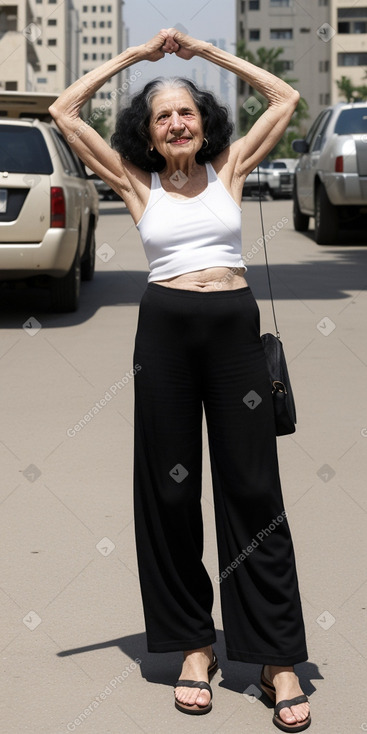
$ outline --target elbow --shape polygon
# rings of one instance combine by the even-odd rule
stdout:
[[[57,107],[56,103],[54,103],[48,107],[48,111],[52,118],[56,121],[59,115],[59,111]]]
[[[292,101],[294,106],[294,110],[297,107],[301,97],[300,93],[297,90],[293,89],[292,92]]]

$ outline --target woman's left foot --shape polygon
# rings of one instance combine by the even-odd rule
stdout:
[[[277,704],[284,701],[289,701],[304,695],[299,683],[298,678],[294,671],[293,667],[283,667],[279,666],[265,665],[262,672],[262,681],[264,685],[264,689],[271,699]],[[310,707],[307,700],[298,704],[282,707],[276,712],[273,721],[276,726],[284,731],[302,731],[309,726],[311,722],[310,713]],[[267,689],[266,683],[270,684]]]

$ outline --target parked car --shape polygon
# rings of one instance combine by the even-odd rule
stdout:
[[[243,185],[242,197],[248,196],[259,195],[259,183],[257,167],[253,171],[248,174]],[[260,196],[264,195],[268,193],[268,176],[267,169],[261,165],[259,166],[260,184]]]
[[[348,225],[361,225],[361,215],[367,214],[367,102],[341,103],[325,108],[318,116],[310,128],[305,139],[293,141],[292,146],[295,151],[301,154],[295,172],[293,196],[293,216],[294,226],[297,231],[304,231],[308,229],[310,217],[315,217],[315,239],[318,244],[334,244],[337,240],[338,230]]]
[[[47,284],[51,291],[53,310],[65,312],[77,310],[79,301],[80,281],[93,279],[95,261],[95,229],[98,221],[99,207],[98,196],[94,185],[87,175],[84,166],[70,148],[56,126],[36,119],[30,120],[5,118],[0,121],[0,281],[36,278],[38,283]]]
[[[294,172],[298,161],[296,158],[285,158],[281,159],[275,159],[270,162],[267,171],[268,188],[271,195],[274,199],[292,197],[294,176]]]

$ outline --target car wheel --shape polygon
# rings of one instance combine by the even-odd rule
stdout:
[[[95,267],[95,254],[96,246],[95,237],[94,222],[92,221],[89,226],[89,230],[86,248],[86,252],[82,259],[81,266],[81,280],[86,281],[90,281],[93,279]]]
[[[337,241],[338,233],[338,225],[339,221],[337,208],[330,202],[324,185],[320,183],[317,187],[315,194],[315,239],[317,244],[333,244]]]
[[[295,231],[303,232],[308,230],[310,216],[302,213],[299,206],[297,190],[296,182],[295,180],[293,191],[293,222]]]
[[[77,310],[79,303],[80,290],[81,272],[79,246],[78,242],[78,248],[72,265],[67,275],[61,278],[52,278],[51,289],[51,298],[53,310],[57,312],[73,312]]]

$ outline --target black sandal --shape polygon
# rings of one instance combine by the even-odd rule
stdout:
[[[288,724],[282,720],[279,714],[282,709],[295,705],[308,702],[308,697],[304,694],[303,694],[288,700],[283,700],[274,706],[274,711],[273,722],[276,727],[285,732],[302,732],[310,726],[311,722],[311,715],[309,713],[305,720],[301,722],[296,722],[293,724]],[[276,690],[273,684],[265,678],[264,671],[264,665],[261,672],[261,682],[260,684],[262,689],[274,704],[276,701]]]
[[[180,679],[176,682],[175,687],[185,687],[198,688],[202,690],[208,690],[210,694],[210,702],[205,706],[201,706],[197,704],[185,704],[178,701],[175,697],[175,707],[183,713],[191,715],[202,715],[210,712],[212,708],[212,700],[213,694],[209,683],[202,681],[184,680]],[[218,668],[218,661],[214,652],[213,654],[213,659],[208,668],[209,681],[216,672]]]

